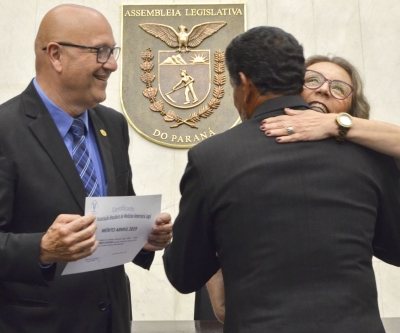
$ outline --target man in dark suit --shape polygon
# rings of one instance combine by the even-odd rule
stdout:
[[[48,12],[41,23],[35,43],[37,75],[24,92],[0,106],[0,331],[10,333],[32,332],[51,333],[63,332],[90,333],[130,332],[130,303],[129,286],[123,266],[72,275],[60,276],[66,263],[88,256],[96,250],[98,243],[95,238],[96,223],[93,215],[83,216],[85,197],[95,193],[99,196],[119,196],[134,195],[128,152],[129,139],[127,124],[122,114],[98,104],[106,99],[105,91],[110,74],[116,70],[118,53],[110,25],[102,14],[87,7],[71,5],[61,5]],[[169,214],[163,213],[156,218],[156,223],[146,245],[133,261],[144,268],[149,268],[153,259],[155,250],[163,249],[170,241],[172,228]],[[80,156],[85,156],[85,170],[79,173],[73,159],[78,150],[72,128],[76,121],[82,125],[86,150]],[[88,169],[92,171],[87,182],[83,182]]]
[[[302,91],[304,72],[303,49],[292,36],[277,28],[256,27],[235,38],[226,49],[226,61],[234,91],[234,101],[244,123],[222,134],[210,138],[190,150],[188,163],[181,182],[180,212],[174,224],[174,239],[164,253],[164,265],[169,280],[178,291],[186,293],[198,290],[221,268],[224,280],[226,309],[224,331],[228,333],[259,333],[270,332],[293,333],[383,333],[384,329],[379,315],[376,286],[372,263],[373,252],[393,264],[400,265],[400,209],[399,172],[391,158],[348,142],[340,143],[330,138],[322,141],[281,145],[259,131],[261,119],[283,114],[283,108],[308,109],[308,105],[298,95]]]

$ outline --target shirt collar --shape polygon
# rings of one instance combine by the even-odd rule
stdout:
[[[40,87],[35,78],[34,77],[33,83],[40,97],[48,110],[56,125],[63,139],[68,132],[73,122],[74,118],[60,108],[50,100]],[[86,109],[79,117],[84,122],[86,129],[88,135],[89,133],[89,121],[88,112]]]
[[[291,95],[287,95],[289,96],[284,96],[271,99],[264,102],[257,107],[253,114],[251,118],[261,117],[262,115],[264,118],[266,113],[269,113],[286,108],[301,109],[299,110],[311,109],[311,107],[306,103],[304,99],[299,96]]]

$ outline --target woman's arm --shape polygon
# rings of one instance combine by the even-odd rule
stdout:
[[[215,315],[219,321],[223,323],[225,318],[225,297],[223,277],[221,269],[220,268],[217,272],[206,284],[210,297],[211,302]]]
[[[338,114],[324,114],[312,110],[300,111],[285,109],[287,115],[267,118],[262,121],[261,128],[267,136],[276,136],[278,142],[314,141],[338,135],[338,126],[335,119]],[[359,144],[384,154],[394,157],[400,168],[400,127],[395,125],[383,122],[353,117],[353,125],[346,135],[346,140]],[[286,129],[290,125],[295,133],[289,136]]]

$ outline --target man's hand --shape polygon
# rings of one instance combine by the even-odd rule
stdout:
[[[225,294],[223,277],[221,268],[217,272],[206,284],[209,294],[214,313],[217,318],[220,322],[224,323],[225,317]]]
[[[171,241],[172,235],[172,227],[171,218],[170,214],[166,213],[160,213],[156,218],[156,222],[152,229],[152,231],[148,237],[148,241],[143,248],[144,250],[151,251],[163,250]]]
[[[40,263],[43,265],[48,265],[57,262],[69,262],[84,258],[92,254],[97,249],[98,243],[95,237],[95,233],[97,226],[95,222],[95,216],[91,214],[84,216],[63,214],[58,216],[42,238],[40,246]]]

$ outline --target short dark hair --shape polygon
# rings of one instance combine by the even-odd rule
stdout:
[[[239,35],[231,41],[226,50],[226,63],[232,83],[236,86],[240,85],[240,81],[239,72],[243,72],[247,78],[251,79],[259,92],[263,95],[269,92],[286,95],[293,95],[300,94],[303,89],[305,70],[305,61],[302,47],[292,35],[276,27],[261,26],[250,29],[246,32]]]

